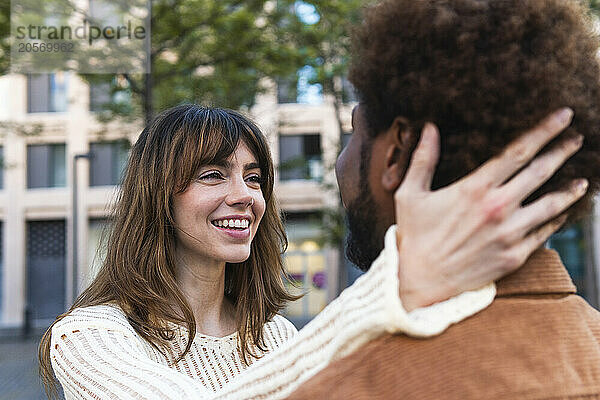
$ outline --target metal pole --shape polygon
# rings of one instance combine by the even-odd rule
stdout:
[[[81,158],[89,159],[91,157],[91,153],[86,153],[82,154],[76,154],[73,158],[73,171],[72,178],[73,176],[72,191],[72,202],[73,206],[72,213],[72,277],[72,295],[71,304],[75,303],[78,293],[78,197],[77,174],[77,160]]]

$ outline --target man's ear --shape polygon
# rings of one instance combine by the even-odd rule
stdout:
[[[409,128],[409,121],[403,117],[396,117],[390,127],[384,135],[387,135],[386,148],[384,154],[384,168],[382,176],[382,185],[385,190],[391,192],[395,192],[403,180],[410,157],[410,151],[414,140],[413,135]]]

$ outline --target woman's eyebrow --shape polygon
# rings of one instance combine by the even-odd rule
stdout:
[[[215,160],[208,163],[204,164],[200,166],[200,169],[205,169],[211,167],[218,167],[226,169],[228,169],[231,167],[231,163],[227,160]]]
[[[248,163],[244,165],[244,170],[260,169],[260,167],[259,163],[255,162],[251,163]]]
[[[229,169],[232,167],[232,163],[228,160],[218,160],[220,161],[215,161],[208,164],[214,166],[221,167],[225,169]],[[260,164],[257,162],[252,162],[250,163],[246,163],[243,167],[244,171],[248,170],[257,169],[261,169]]]

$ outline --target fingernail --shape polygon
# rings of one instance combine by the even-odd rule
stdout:
[[[572,109],[567,107],[560,110],[557,115],[558,119],[564,124],[568,124],[570,121],[574,113]]]
[[[580,134],[575,137],[574,141],[577,146],[577,147],[581,147],[581,144],[582,146],[584,140],[584,136]]]
[[[429,143],[432,139],[432,135],[433,135],[435,131],[435,127],[430,123],[425,123],[422,133],[422,136],[421,141],[426,144],[430,144]]]
[[[588,182],[587,179],[580,179],[576,181],[576,190],[577,194],[584,194],[587,190],[588,186]]]

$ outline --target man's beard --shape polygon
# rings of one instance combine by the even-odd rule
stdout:
[[[381,228],[381,224],[377,216],[378,210],[375,209],[376,205],[372,196],[369,183],[364,170],[361,170],[360,185],[360,192],[357,198],[347,206],[346,221],[349,233],[346,242],[346,254],[349,260],[355,264],[361,271],[367,271],[383,249],[384,243],[385,230]]]

